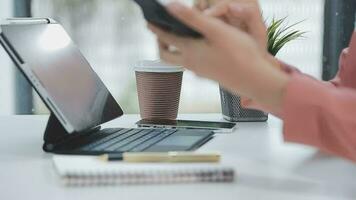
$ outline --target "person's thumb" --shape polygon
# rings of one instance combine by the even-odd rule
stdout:
[[[167,8],[169,12],[183,23],[190,27],[199,32],[207,38],[212,38],[216,37],[220,35],[221,31],[219,28],[223,28],[224,24],[217,19],[216,18],[207,16],[195,9],[193,9],[176,2],[174,2],[167,5]]]
[[[266,42],[266,27],[262,19],[261,13],[258,4],[256,3],[250,2],[252,3],[231,3],[229,6],[230,14],[235,18],[239,19],[247,27],[249,34],[251,34],[255,39],[259,41],[259,43],[265,47],[267,45]]]

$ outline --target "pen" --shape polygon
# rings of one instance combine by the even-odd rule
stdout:
[[[210,153],[190,152],[124,152],[126,153],[110,154],[105,154],[99,157],[100,160],[107,161],[121,161],[133,163],[155,162],[186,163],[206,163],[219,162],[221,157],[219,153]]]

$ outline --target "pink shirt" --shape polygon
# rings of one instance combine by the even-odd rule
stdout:
[[[301,143],[314,146],[324,151],[356,161],[356,32],[354,32],[349,48],[343,51],[340,60],[340,69],[335,79],[329,82],[324,82],[316,80],[285,65],[285,71],[290,74],[291,79],[287,87],[282,110],[282,113],[274,113],[284,121],[284,136],[286,141]]]
[[[291,80],[288,85],[281,116],[284,122],[284,132],[285,140],[295,142],[302,143],[315,146],[324,151],[344,157],[356,161],[356,32],[354,32],[349,48],[343,51],[340,60],[340,69],[335,79],[327,83],[318,81],[300,73],[291,71]]]

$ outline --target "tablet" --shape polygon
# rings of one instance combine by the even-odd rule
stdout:
[[[123,111],[104,84],[91,67],[86,59],[61,25],[51,19],[22,18],[8,20],[0,25],[0,43],[8,53],[14,62],[39,94],[43,101],[64,127],[68,133],[79,132],[83,132],[123,115]]]

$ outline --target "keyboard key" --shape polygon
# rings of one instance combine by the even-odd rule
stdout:
[[[128,144],[117,149],[116,150],[116,151],[125,152],[129,151],[137,146],[142,144],[148,140],[152,138],[157,136],[163,132],[163,130],[155,130],[151,132],[147,134],[146,134],[142,137]]]
[[[145,129],[141,129],[141,132],[139,132],[136,134],[126,138],[123,140],[112,145],[107,148],[104,149],[107,151],[118,151],[116,150],[132,142],[137,140],[142,137],[148,134],[154,130]]]
[[[178,130],[171,129],[169,130],[165,130],[157,136],[152,138],[137,146],[130,150],[130,151],[135,152],[140,152],[146,149],[162,140],[167,137],[176,132]]]
[[[121,130],[122,129],[114,128],[116,129],[113,128],[109,129],[104,129],[86,133],[79,134],[75,134],[69,135],[67,139],[62,141],[60,148],[67,149],[75,149],[80,148],[93,142],[103,139],[103,138],[108,136],[113,133]]]
[[[78,140],[80,140],[81,144],[86,144],[90,143],[95,142],[104,138],[105,137],[107,137],[112,134],[120,131],[124,129],[116,128],[112,128],[110,129],[105,129],[95,132],[88,134],[84,134],[79,137]]]
[[[142,129],[132,129],[122,134],[117,137],[111,139],[107,141],[106,142],[94,147],[94,148],[90,149],[96,151],[107,150],[107,148],[128,138],[135,135],[136,134],[142,131]]]
[[[81,149],[86,151],[89,150],[90,150],[96,147],[97,146],[107,142],[110,141],[115,138],[132,130],[133,129],[122,129],[117,132],[113,133],[112,134],[105,137],[99,140],[95,141],[94,142],[89,144],[82,147]],[[110,133],[111,132],[108,132],[112,130],[108,130],[107,132],[106,130],[106,133]]]

